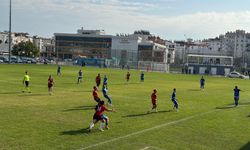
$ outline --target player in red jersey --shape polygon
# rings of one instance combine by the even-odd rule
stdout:
[[[54,85],[54,81],[52,77],[52,75],[50,75],[48,79],[48,89],[49,95],[52,95],[53,85]]]
[[[99,73],[96,78],[96,85],[98,88],[101,82],[101,77]]]
[[[100,99],[98,95],[98,90],[96,86],[94,86],[93,89],[93,93],[92,94],[94,99],[97,103],[101,100]]]
[[[104,105],[104,101],[100,100],[102,101],[99,101],[98,106],[97,104],[96,112],[95,112],[93,117],[93,121],[90,125],[89,127],[89,131],[91,131],[91,130],[97,122],[101,121],[100,128],[98,128],[102,131],[104,131],[103,128],[104,122],[104,118],[105,120],[104,116],[106,117],[108,117],[104,115],[104,111],[113,112],[115,111],[112,109],[105,108],[107,107]]]
[[[127,72],[126,79],[128,83],[130,79],[130,72]]]
[[[152,94],[151,94],[152,108],[152,109],[148,111],[148,113],[152,112],[154,108],[155,112],[157,112],[157,104],[156,103],[157,99],[157,95],[155,94],[157,94],[157,90],[155,89],[154,89]]]

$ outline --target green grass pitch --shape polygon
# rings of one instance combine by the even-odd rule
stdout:
[[[140,83],[140,72],[131,70],[131,80],[129,84],[125,84],[125,77],[127,70],[90,68],[83,68],[84,75],[82,84],[77,85],[77,75],[80,67],[75,66],[71,67],[67,66],[62,66],[62,77],[56,76],[57,66],[49,65],[0,65],[0,150],[32,150],[36,149],[47,150],[61,149],[70,150],[86,149],[111,150],[228,150],[250,150],[250,80],[232,79],[221,77],[217,77],[205,76],[206,82],[204,91],[200,91],[199,86],[200,75],[185,75],[145,72],[145,83]],[[110,129],[103,132],[98,131],[99,123],[89,134],[86,129],[91,121],[94,111],[92,107],[96,104],[92,97],[92,88],[95,83],[95,76],[100,72],[103,78],[105,73],[108,77],[109,93],[113,100],[114,107],[117,112],[110,113],[106,112],[110,119]],[[158,113],[145,114],[151,106],[150,94],[155,87],[158,91]],[[28,70],[31,80],[31,87],[32,93],[22,93],[23,88],[22,81],[25,70]],[[174,108],[170,98],[173,87],[177,89],[177,97],[180,105],[179,112],[171,111]],[[233,108],[233,89],[236,84],[241,90],[240,95],[239,108]],[[50,97],[47,90],[47,81],[49,74],[53,75],[55,82],[54,93]],[[101,91],[99,91],[99,96],[103,98]]]

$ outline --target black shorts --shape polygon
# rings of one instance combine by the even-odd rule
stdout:
[[[49,88],[53,87],[53,84],[48,84],[48,88]]]
[[[94,99],[97,103],[102,99],[99,98],[94,98]]]
[[[102,120],[102,117],[96,114],[94,114],[93,119],[94,120],[98,120],[96,121]]]
[[[25,81],[25,86],[28,87],[29,85],[29,81]]]

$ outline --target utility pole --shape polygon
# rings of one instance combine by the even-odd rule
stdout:
[[[11,62],[11,45],[12,41],[11,34],[11,0],[10,0],[10,4],[9,13],[9,65]]]

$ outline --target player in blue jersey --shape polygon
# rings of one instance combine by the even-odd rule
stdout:
[[[108,79],[106,75],[104,76],[103,85],[107,87],[108,81]]]
[[[108,100],[108,104],[112,106],[112,100],[108,94],[108,89],[106,85],[105,87],[104,83],[102,88],[103,96]]]
[[[61,67],[62,66],[58,65],[57,70],[57,75],[60,75],[61,77]]]
[[[83,74],[82,70],[79,70],[78,75],[78,79],[77,83],[78,85],[81,81],[82,83]]]
[[[205,80],[203,76],[202,76],[200,80],[200,89],[203,90],[204,90]]]
[[[142,83],[143,81],[144,83],[144,72],[142,70],[140,78]]]
[[[174,87],[171,99],[174,105],[174,108],[177,112],[178,110],[178,103],[176,97],[176,89]]]
[[[234,95],[235,107],[239,106],[238,105],[239,98],[239,94],[241,90],[237,88],[239,87],[235,86],[234,91]]]

